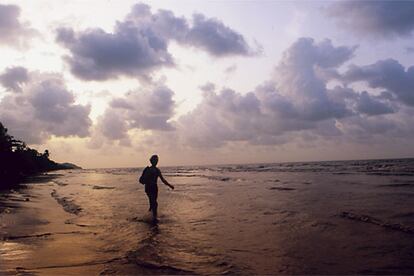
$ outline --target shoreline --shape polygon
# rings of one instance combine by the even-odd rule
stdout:
[[[0,219],[1,223],[0,240],[0,257],[2,261],[0,265],[0,274],[11,275],[23,273],[35,273],[56,275],[61,274],[99,274],[104,268],[105,261],[96,261],[93,256],[87,256],[89,252],[86,248],[79,247],[79,236],[89,241],[94,238],[94,233],[69,221],[76,219],[76,215],[65,211],[62,205],[50,193],[54,184],[50,181],[57,176],[47,174],[41,177],[37,176],[25,183],[20,183],[18,189],[1,190],[0,195]]]
[[[34,172],[26,175],[22,174],[17,176],[9,176],[5,177],[5,175],[0,175],[0,179],[5,182],[0,187],[0,193],[6,192],[12,190],[19,189],[23,185],[27,184],[40,183],[50,180],[62,174],[55,173],[59,171],[78,170],[84,170],[81,168],[57,168],[44,171]]]

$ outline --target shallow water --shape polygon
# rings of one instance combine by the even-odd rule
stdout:
[[[160,183],[159,206],[160,222],[156,225],[151,224],[147,201],[142,185],[136,182],[141,169],[109,169],[65,171],[43,183],[27,184],[28,188],[15,193],[3,195],[1,222],[0,273],[28,272],[46,274],[187,274],[276,274],[414,274],[414,159],[397,160],[345,161],[248,165],[162,168],[163,174],[176,188],[173,192]],[[15,197],[21,208],[3,206],[17,202],[9,197]]]

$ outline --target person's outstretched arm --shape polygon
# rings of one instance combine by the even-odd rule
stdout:
[[[161,180],[164,184],[168,186],[172,189],[174,189],[174,186],[168,183],[168,182],[162,175],[161,171],[159,171],[159,176]]]

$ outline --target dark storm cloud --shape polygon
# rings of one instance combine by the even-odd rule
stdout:
[[[173,40],[182,45],[188,45],[202,49],[215,56],[248,55],[252,53],[243,36],[226,26],[221,22],[215,19],[209,19],[200,14],[194,15],[192,27],[185,18],[177,17],[170,11],[162,10],[152,13],[150,7],[144,4],[136,4],[123,21],[118,21],[112,34],[98,28],[77,32],[70,28],[57,28],[57,41],[69,50],[70,55],[64,57],[70,66],[72,73],[79,78],[85,80],[104,80],[118,77],[122,75],[147,79],[156,70],[163,67],[174,66],[174,61],[168,50],[169,42]]]
[[[20,47],[25,45],[28,37],[34,36],[35,31],[29,28],[26,24],[22,23],[19,19],[21,11],[19,7],[15,5],[6,5],[0,4],[0,45],[2,44],[14,47]]]
[[[67,89],[61,76],[54,74],[45,74],[29,73],[29,79],[20,93],[7,94],[0,102],[0,121],[4,123],[10,130],[11,134],[31,144],[35,144],[42,143],[52,135],[64,137],[72,136],[85,137],[89,135],[89,128],[92,123],[89,117],[90,110],[90,106],[79,105],[75,103],[75,98],[72,92]]]
[[[364,66],[355,66],[357,65],[350,66],[348,70],[343,75],[342,79],[347,82],[353,82],[362,81],[367,83],[372,88],[381,88],[387,90],[393,94],[402,102],[410,106],[414,106],[414,65],[406,69],[397,61],[393,59],[388,59],[386,60],[381,60],[373,64]]]
[[[10,67],[12,68],[7,68],[0,76],[0,84],[10,91],[19,92],[23,91],[22,90],[22,85],[28,81],[29,77],[27,69],[23,67]]]
[[[335,2],[328,10],[329,15],[336,18],[340,24],[349,29],[362,35],[387,37],[392,36],[404,36],[411,35],[414,28],[414,1],[397,1],[399,0],[387,1],[343,1]]]

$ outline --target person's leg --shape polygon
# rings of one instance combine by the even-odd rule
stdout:
[[[151,193],[150,198],[150,204],[151,208],[150,206],[153,215],[153,219],[156,220],[157,220],[157,206],[158,208],[157,199],[157,192],[153,193]]]
[[[149,210],[147,211],[151,211],[152,210],[151,197],[149,193],[146,193],[149,201]]]

